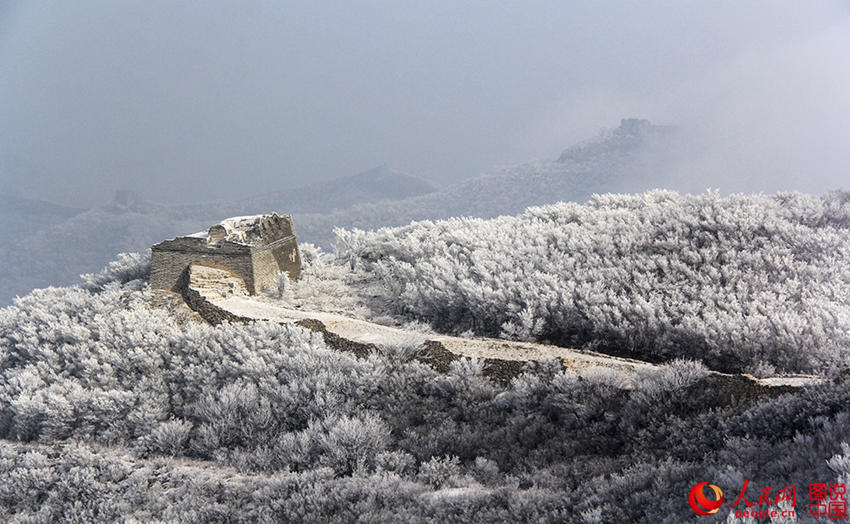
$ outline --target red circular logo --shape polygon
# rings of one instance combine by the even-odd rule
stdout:
[[[723,493],[721,489],[715,485],[711,484],[707,481],[703,481],[693,486],[689,493],[689,503],[693,511],[697,514],[703,516],[709,516],[717,513],[719,509],[722,505],[724,500]],[[715,500],[711,500],[706,497],[703,490],[707,484],[713,490]]]

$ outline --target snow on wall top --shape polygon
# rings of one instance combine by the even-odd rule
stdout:
[[[217,246],[223,241],[239,245],[253,247],[263,247],[276,241],[295,235],[290,215],[281,216],[276,213],[249,216],[238,216],[225,219],[206,230],[177,238],[187,238],[205,240],[208,246]]]
[[[244,245],[255,245],[261,236],[259,228],[260,221],[264,218],[272,215],[255,215],[251,216],[240,216],[227,218],[212,226],[208,230],[204,230],[185,236],[191,238],[210,239],[214,242],[225,240]]]
[[[235,243],[253,246],[259,244],[263,236],[263,231],[262,224],[265,218],[277,217],[276,213],[269,215],[262,215],[231,217],[223,220],[219,223],[209,228],[207,237],[208,241],[215,242],[222,240],[226,240]]]
[[[230,217],[209,228],[206,237],[208,244],[216,244],[223,240],[242,245],[258,247],[267,245],[284,238],[295,235],[290,216],[281,216],[274,213],[261,215]]]

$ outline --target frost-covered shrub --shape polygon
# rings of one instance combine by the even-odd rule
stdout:
[[[426,337],[415,334],[410,334],[391,341],[382,342],[378,347],[378,352],[390,366],[400,366],[412,360],[423,352]]]
[[[386,449],[389,439],[390,428],[379,418],[369,413],[361,417],[352,417],[344,416],[332,421],[326,421],[327,431],[323,432],[319,438],[322,458],[319,464],[330,467],[341,474],[349,474],[355,471],[371,469],[374,465],[376,456]]]
[[[170,420],[165,422],[161,422],[154,430],[151,435],[150,444],[153,451],[164,455],[177,456],[182,454],[189,439],[193,425],[189,422],[184,420]]]
[[[292,286],[291,281],[287,272],[280,272],[276,278],[274,286],[270,290],[266,291],[267,295],[282,301],[288,302],[292,302]]]
[[[306,268],[311,266],[321,258],[322,252],[320,248],[311,243],[305,242],[301,242],[298,246],[300,256],[302,264],[302,267]]]
[[[449,484],[455,478],[460,475],[459,460],[457,456],[446,456],[444,457],[435,457],[428,461],[421,464],[419,470],[418,479],[425,483],[435,487],[442,487]]]
[[[328,349],[318,336],[298,327],[262,322],[216,326],[177,322],[165,311],[150,307],[147,289],[111,282],[94,292],[78,288],[41,289],[0,312],[0,515],[12,522],[114,521],[469,522],[687,522],[694,517],[685,497],[692,484],[709,477],[731,492],[747,475],[753,489],[791,480],[797,484],[842,476],[849,421],[850,380],[840,380],[757,403],[740,399],[717,403],[710,388],[700,387],[701,365],[680,361],[625,381],[623,374],[600,372],[583,379],[553,360],[531,364],[507,386],[486,379],[482,360],[459,359],[444,374],[409,356],[412,345],[379,349],[361,359]]]
[[[415,458],[411,455],[402,451],[379,452],[375,457],[376,468],[380,471],[384,471],[393,472],[399,474],[404,474],[410,472],[416,464]]]
[[[698,359],[714,369],[734,371],[774,368],[779,372],[833,372],[850,358],[850,211],[850,193],[833,193],[820,197],[799,194],[718,196],[715,192],[691,197],[662,190],[638,195],[598,195],[585,205],[567,203],[531,208],[519,216],[505,216],[490,220],[459,218],[370,231],[337,231],[348,250],[344,255],[362,280],[374,282],[377,296],[372,309],[423,320],[443,330],[546,341],[663,361],[679,358]]]
[[[101,290],[106,283],[115,282],[122,284],[139,279],[147,279],[150,274],[151,255],[149,250],[143,253],[121,253],[117,255],[117,259],[111,262],[103,269],[97,273],[91,273],[80,275],[84,288],[91,290]]]
[[[340,263],[333,254],[323,252],[313,246],[309,246],[300,253],[309,261],[303,263],[301,275],[298,280],[284,282],[285,292],[278,292],[275,297],[288,305],[305,309],[343,312],[347,314],[364,315],[368,314],[361,294],[375,295],[364,290],[362,285],[351,281],[351,272],[349,267]]]
[[[636,389],[649,400],[659,400],[664,396],[672,392],[683,390],[693,385],[706,376],[709,372],[701,362],[677,359],[671,362],[650,370],[638,369],[638,377],[636,381]]]
[[[608,386],[616,388],[623,388],[629,386],[633,382],[633,378],[619,370],[603,366],[592,366],[583,371],[582,376],[584,380],[596,385]]]
[[[27,441],[78,438],[106,443],[129,443],[161,430],[165,421],[191,421],[199,426],[187,445],[198,452],[211,453],[221,447],[256,446],[273,438],[277,431],[304,429],[310,419],[340,410],[350,413],[351,392],[361,375],[371,373],[372,365],[329,350],[313,333],[298,327],[261,322],[245,326],[228,324],[215,328],[206,325],[177,323],[163,310],[151,309],[148,294],[109,283],[97,294],[78,288],[49,288],[19,299],[15,306],[0,310],[0,431],[0,437]]]
[[[841,442],[841,453],[833,456],[827,463],[828,467],[837,475],[836,482],[845,484],[850,483],[850,445],[846,442]]]

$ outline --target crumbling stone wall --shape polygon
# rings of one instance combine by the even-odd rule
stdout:
[[[282,271],[286,271],[290,279],[296,279],[300,277],[301,266],[300,255],[297,248],[297,243],[294,236],[277,242],[264,248],[254,248],[252,255],[254,270],[255,287],[259,290],[275,287],[278,274]]]
[[[287,215],[281,216],[274,213],[263,218],[259,224],[260,234],[260,240],[255,246],[255,248],[262,248],[278,241],[295,235],[291,217]]]
[[[205,320],[213,325],[218,325],[225,321],[236,323],[247,323],[253,320],[251,319],[235,315],[223,309],[216,306],[211,302],[201,293],[193,287],[193,269],[198,265],[192,264],[186,268],[182,272],[175,289],[183,298],[185,303]]]
[[[290,279],[300,278],[301,262],[291,217],[272,214],[264,218],[260,223],[260,239],[251,251],[252,255],[254,286],[256,290],[252,293],[274,288],[277,284],[278,273],[286,271]]]
[[[150,284],[152,288],[157,288],[178,291],[180,278],[187,267],[196,262],[223,267],[228,269],[243,279],[249,292],[255,293],[251,247],[224,241],[214,248],[208,247],[204,238],[181,237],[175,239],[162,242],[152,247],[151,254],[151,267]]]
[[[206,237],[198,236],[182,237],[164,241],[152,247],[150,285],[154,288],[176,291],[185,269],[195,262],[227,269],[242,279],[249,293],[256,294],[276,286],[278,274],[286,270],[290,279],[300,278],[301,261],[291,217],[287,215],[280,216],[275,213],[261,217],[238,217],[226,220],[209,228]]]

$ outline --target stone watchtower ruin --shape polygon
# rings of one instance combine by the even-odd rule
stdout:
[[[202,232],[161,242],[151,247],[151,267],[150,284],[152,288],[177,291],[190,266],[196,264],[227,270],[243,280],[249,293],[254,294],[276,287],[278,274],[285,271],[292,280],[300,277],[301,263],[295,233],[290,215],[281,216],[273,214],[229,218]]]

